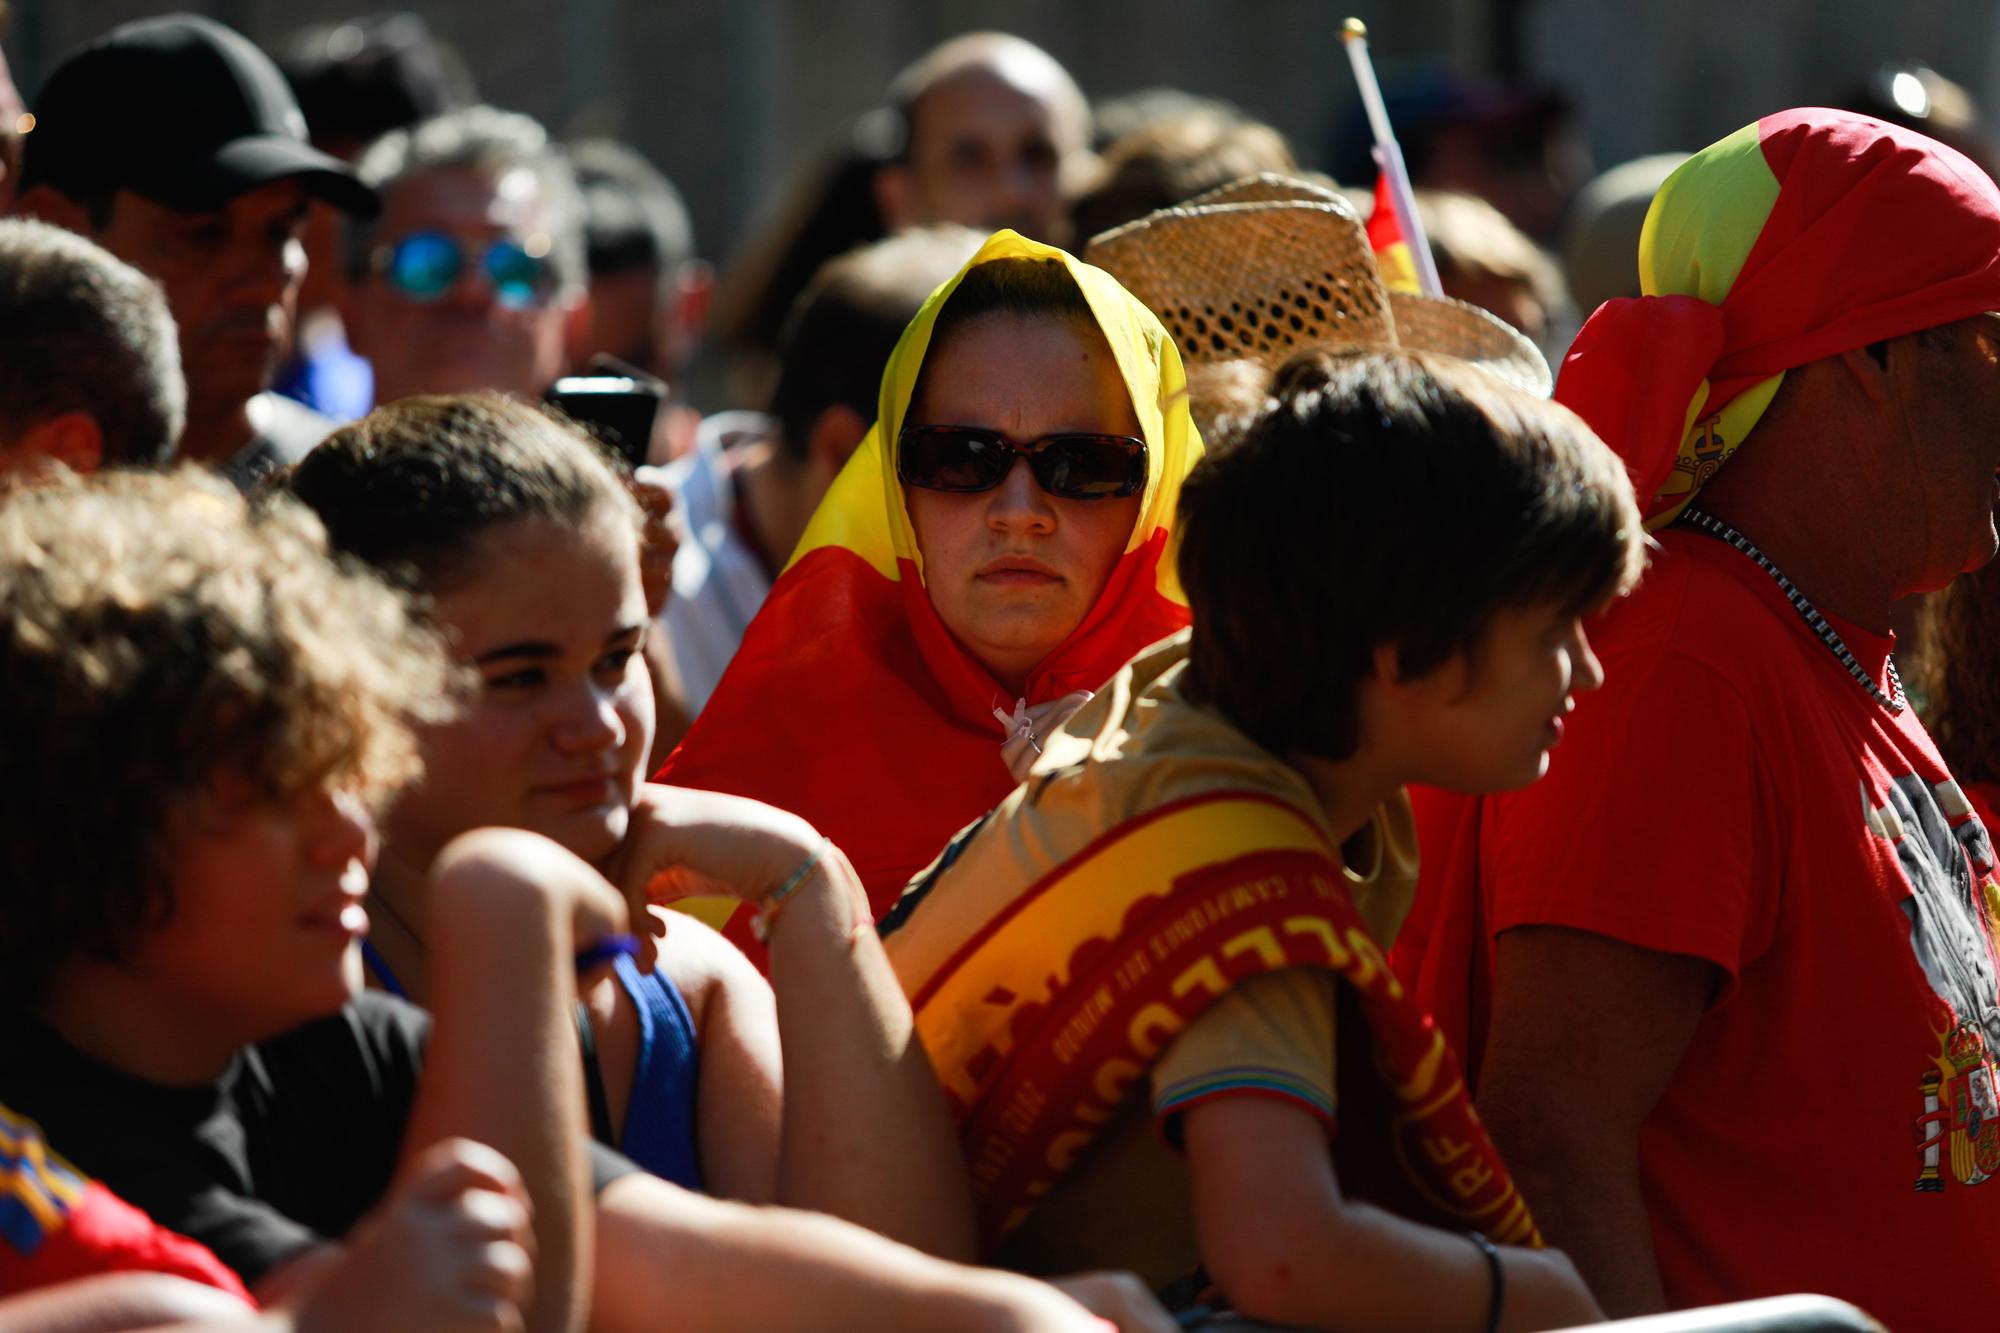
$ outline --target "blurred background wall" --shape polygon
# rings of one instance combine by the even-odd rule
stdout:
[[[1695,148],[1772,109],[1837,98],[1888,60],[1923,59],[1992,106],[2000,0],[1363,0],[793,0],[406,0],[395,6],[345,0],[13,0],[15,21],[5,49],[30,100],[43,72],[67,48],[123,20],[191,8],[228,22],[270,47],[295,28],[389,7],[414,9],[461,51],[485,99],[534,114],[558,131],[590,129],[621,135],[651,156],[686,192],[702,252],[720,261],[784,179],[875,100],[899,66],[941,38],[972,28],[1003,27],[1037,41],[1065,63],[1093,97],[1162,84],[1227,98],[1286,132],[1305,164],[1327,166],[1329,130],[1354,96],[1336,30],[1349,11],[1368,21],[1384,75],[1423,59],[1554,84],[1578,98],[1589,145],[1599,168],[1650,151]]]

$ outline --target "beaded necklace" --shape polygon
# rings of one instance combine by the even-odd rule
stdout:
[[[1872,677],[1845,644],[1838,632],[1779,568],[1738,530],[1710,514],[1690,506],[1682,511],[1680,521],[1699,531],[1723,541],[1750,559],[1775,582],[1793,608],[1875,702],[1894,714],[1903,712],[1906,705],[1899,674],[1892,657],[1885,666],[1892,693],[1885,695]]]

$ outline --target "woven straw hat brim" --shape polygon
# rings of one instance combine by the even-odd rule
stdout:
[[[1206,362],[1245,358],[1272,360],[1313,344],[1396,345],[1395,327],[1366,237],[1346,206],[1317,202],[1252,203],[1165,209],[1093,239],[1083,258],[1108,272],[1159,316],[1189,361]]]
[[[1248,359],[1274,364],[1304,347],[1398,346],[1450,355],[1482,367],[1509,385],[1546,397],[1553,383],[1547,364],[1531,341],[1487,312],[1453,299],[1387,291],[1382,282],[1364,225],[1345,198],[1309,183],[1269,174],[1240,180],[1096,237],[1085,250],[1084,260],[1108,271],[1158,315],[1190,363]]]
[[[1400,345],[1406,348],[1442,352],[1479,366],[1511,386],[1544,399],[1552,393],[1553,377],[1548,363],[1533,342],[1510,325],[1484,309],[1453,298],[1392,290],[1388,295]]]
[[[1193,208],[1232,203],[1304,202],[1325,203],[1353,213],[1352,204],[1337,191],[1310,181],[1277,173],[1266,172],[1240,178],[1183,201],[1181,208]]]

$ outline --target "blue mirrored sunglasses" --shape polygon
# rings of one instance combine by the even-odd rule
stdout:
[[[443,298],[458,281],[471,243],[439,231],[416,231],[376,250],[376,267],[398,294],[413,301],[430,302]],[[553,271],[547,257],[548,239],[538,235],[523,241],[504,236],[488,242],[478,256],[479,266],[491,283],[499,303],[511,309],[526,309],[542,304],[553,288]]]

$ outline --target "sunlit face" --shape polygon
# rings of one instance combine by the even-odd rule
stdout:
[[[923,559],[926,591],[946,628],[1003,683],[1014,687],[1076,628],[1100,596],[1137,522],[1142,495],[1091,501],[1057,498],[1040,489],[1025,459],[1019,459],[996,489],[968,495],[904,486],[905,501]],[[919,399],[912,403],[908,423],[984,427],[1021,444],[1052,433],[1077,432],[1141,435],[1129,393],[1100,333],[1063,322],[994,315],[961,327],[928,352]]]
[[[1065,133],[1051,95],[986,66],[973,66],[939,82],[923,94],[914,109],[908,160],[913,224],[956,223],[986,232],[1007,226],[1036,239],[1058,244],[1067,240],[1068,222],[1060,182]]]
[[[1547,604],[1498,611],[1474,651],[1458,655],[1412,684],[1411,706],[1400,719],[1406,734],[1398,740],[1420,770],[1412,778],[1454,791],[1480,793],[1513,790],[1532,784],[1547,771],[1549,751],[1559,743],[1576,695],[1600,687],[1604,671],[1589,644],[1581,616]]]
[[[457,721],[421,733],[425,778],[398,800],[384,822],[390,852],[404,864],[423,868],[449,839],[478,826],[511,826],[539,832],[593,863],[602,862],[622,841],[652,738],[654,715],[650,681],[638,647],[648,619],[639,577],[636,535],[626,514],[607,503],[577,527],[542,518],[513,519],[483,534],[462,562],[460,577],[436,597],[434,615],[459,657],[479,674],[478,696]]]
[[[288,800],[271,801],[224,789],[180,812],[168,833],[165,866],[175,903],[171,917],[128,952],[118,966],[141,983],[146,995],[187,1024],[240,1044],[258,1041],[336,1011],[357,992],[362,978],[356,944],[368,920],[362,905],[374,852],[374,825],[360,799],[316,787]]]
[[[308,208],[304,185],[294,179],[272,182],[237,195],[218,213],[182,213],[126,190],[115,193],[106,224],[92,233],[95,242],[160,282],[179,332],[181,355],[192,416],[246,402],[267,386],[290,339],[297,297],[307,264],[301,238]]]
[[[575,294],[552,289],[546,299],[518,309],[501,302],[479,259],[495,238],[508,238],[535,252],[549,248],[551,219],[539,179],[524,166],[496,175],[472,168],[426,172],[400,180],[387,190],[377,230],[378,243],[387,247],[416,232],[438,232],[458,240],[463,257],[456,282],[442,296],[423,302],[398,293],[384,274],[375,272],[349,290],[349,342],[373,366],[378,404],[412,395],[491,390],[537,399],[565,369],[567,327],[577,303]]]

